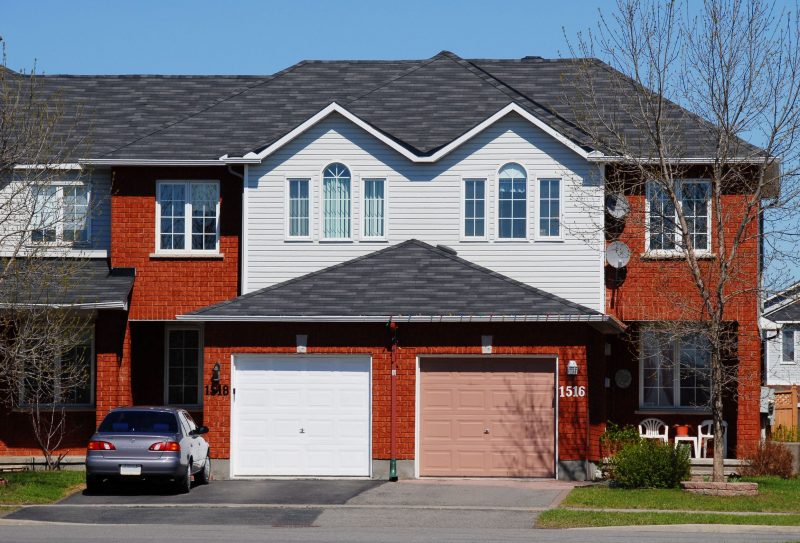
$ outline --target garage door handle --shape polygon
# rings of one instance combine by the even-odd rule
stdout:
[[[304,434],[305,432],[306,431],[302,428],[300,428],[299,433]]]
[[[490,432],[489,428],[485,428],[483,432],[485,434],[489,434]]]

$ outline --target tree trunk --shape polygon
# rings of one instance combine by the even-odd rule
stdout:
[[[713,445],[713,461],[712,480],[715,482],[725,482],[724,465],[724,451],[723,402],[723,393],[725,388],[723,363],[719,346],[712,347],[711,358],[712,379],[711,377],[712,397]]]

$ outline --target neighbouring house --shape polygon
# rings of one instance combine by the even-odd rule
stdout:
[[[81,404],[70,405],[69,452],[79,455],[96,422],[112,407],[129,404],[180,404],[207,426],[216,476],[387,476],[396,463],[399,476],[588,477],[601,454],[598,440],[608,420],[631,425],[654,415],[670,424],[698,424],[708,417],[708,379],[683,373],[686,364],[703,370],[709,358],[689,340],[659,336],[658,323],[680,318],[674,300],[695,295],[682,265],[669,250],[656,250],[654,239],[666,233],[630,226],[618,237],[632,249],[630,263],[622,271],[605,266],[605,179],[615,162],[592,147],[563,98],[572,94],[570,59],[467,60],[445,51],[429,59],[409,61],[307,61],[270,76],[43,76],[42,87],[68,103],[86,103],[93,146],[63,168],[85,169],[90,197],[105,198],[91,221],[90,247],[75,247],[96,257],[97,309],[85,308],[94,320],[93,381]],[[760,340],[756,297],[737,305],[731,319],[738,333],[738,389],[726,400],[730,455],[759,438]],[[34,455],[20,413],[0,416],[0,455]],[[741,249],[742,280],[758,284],[758,241],[755,235]],[[710,214],[698,214],[693,224],[698,238],[714,234]],[[631,210],[646,213],[647,196],[629,194]],[[701,134],[695,117],[686,115],[686,134]],[[691,182],[702,184],[703,166],[699,164]],[[599,82],[607,68],[597,62]]]
[[[800,313],[800,285],[795,284],[764,301],[762,324],[764,339],[764,384],[769,390],[769,399],[773,404],[772,427],[783,426],[789,428],[798,426],[798,393],[797,388],[800,383]]]

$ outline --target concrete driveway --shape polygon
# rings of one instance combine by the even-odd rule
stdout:
[[[6,516],[6,520],[102,524],[232,525],[313,527],[374,527],[378,517],[383,527],[435,526],[439,528],[462,528],[470,526],[525,529],[531,527],[536,515],[544,509],[557,505],[574,485],[557,481],[437,480],[389,482],[360,480],[262,480],[258,481],[213,481],[210,485],[194,487],[190,494],[172,495],[166,487],[136,484],[122,485],[96,495],[77,493],[54,505],[25,507]]]

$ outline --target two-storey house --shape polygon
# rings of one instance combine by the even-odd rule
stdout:
[[[669,298],[691,292],[683,279],[668,293],[657,280],[667,269],[680,276],[679,262],[647,253],[647,232],[629,228],[623,235],[634,253],[623,285],[607,286],[604,222],[605,175],[614,161],[593,148],[563,100],[572,93],[570,60],[466,60],[444,51],[429,60],[304,62],[265,77],[46,77],[47,88],[77,102],[90,98],[95,146],[72,165],[92,172],[92,189],[109,195],[91,229],[103,244],[96,254],[110,278],[126,269],[127,286],[118,309],[96,311],[91,400],[75,409],[70,449],[75,451],[110,407],[129,403],[184,405],[208,426],[216,476],[402,476],[586,477],[599,456],[598,438],[608,420],[631,424],[654,414],[672,423],[707,419],[707,382],[684,383],[675,357],[661,357],[654,372],[637,354],[648,338],[630,342],[638,323],[671,319]],[[758,438],[758,391],[742,380],[737,401],[730,398],[730,452]],[[747,334],[758,328],[756,304],[740,308],[735,318],[742,333],[738,361],[741,373],[759,372],[759,343]],[[7,455],[31,454],[17,417],[0,425],[0,452]],[[677,342],[674,355],[702,367],[708,360]],[[756,281],[757,251],[744,253]],[[631,206],[645,207],[645,196],[631,195]],[[696,226],[711,234],[710,221]]]

